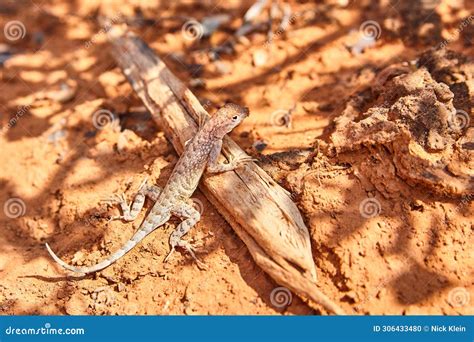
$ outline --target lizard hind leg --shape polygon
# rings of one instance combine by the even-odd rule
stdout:
[[[176,216],[183,219],[183,220],[173,232],[170,236],[169,241],[171,249],[164,262],[167,262],[174,251],[178,247],[184,248],[193,258],[195,260],[199,267],[205,267],[205,265],[196,257],[194,247],[186,241],[182,240],[182,238],[200,219],[200,212],[191,205],[185,202],[181,202],[172,209],[171,213]]]
[[[127,222],[134,221],[138,216],[144,205],[145,201],[145,197],[149,197],[153,201],[157,200],[162,190],[159,186],[151,185],[147,184],[147,179],[145,179],[140,186],[132,204],[129,205],[123,193],[121,196],[117,195],[115,202],[119,204],[122,211],[122,215],[113,217],[109,220],[123,220]]]

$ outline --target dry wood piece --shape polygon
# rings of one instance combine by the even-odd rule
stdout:
[[[281,187],[255,163],[249,163],[238,170],[217,175],[204,175],[199,188],[223,216],[247,246],[256,263],[278,283],[292,290],[312,306],[319,303],[329,311],[339,314],[345,313],[316,287],[316,270],[312,257],[309,234],[298,209],[291,199],[289,193]],[[138,95],[150,111],[154,119],[160,125],[178,153],[182,154],[185,143],[194,136],[198,128],[197,123],[208,114],[190,90],[174,76],[156,54],[141,40],[133,34],[118,27],[113,27],[108,33],[108,38],[112,44],[113,56]],[[227,136],[223,145],[223,154],[229,159],[246,153]],[[221,163],[225,157],[221,156]]]

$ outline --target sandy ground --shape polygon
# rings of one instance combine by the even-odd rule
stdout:
[[[130,200],[145,176],[163,187],[178,156],[135,95],[108,52],[104,30],[96,23],[97,12],[113,18],[135,18],[133,28],[212,111],[228,100],[249,107],[252,115],[230,135],[284,187],[292,192],[310,231],[320,289],[351,314],[474,314],[473,183],[472,97],[474,93],[472,60],[450,71],[446,80],[432,70],[421,76],[412,69],[380,85],[379,94],[364,97],[379,72],[387,66],[416,59],[422,51],[445,42],[449,49],[473,57],[473,22],[462,24],[473,12],[473,1],[445,1],[422,18],[395,1],[351,1],[347,7],[339,1],[289,2],[296,15],[285,32],[275,31],[270,45],[265,32],[252,33],[236,45],[234,53],[213,61],[203,49],[225,42],[241,24],[241,19],[252,1],[161,2],[157,1],[24,1],[4,1],[0,4],[1,28],[16,20],[23,24],[18,36],[3,29],[1,57],[10,56],[0,68],[1,151],[0,156],[0,310],[1,314],[323,314],[327,312],[310,309],[295,295],[284,305],[275,305],[271,294],[279,286],[256,266],[243,243],[199,191],[194,195],[203,217],[186,239],[198,245],[198,255],[209,267],[201,271],[188,255],[178,253],[169,264],[162,261],[169,249],[167,238],[178,222],[174,220],[149,236],[136,248],[108,269],[81,280],[70,279],[50,258],[43,245],[47,241],[62,258],[78,265],[94,263],[126,242],[145,214],[135,224],[107,220],[119,210],[103,201],[115,193],[125,192]],[[384,122],[393,122],[398,130],[396,135],[369,135],[360,121],[374,118],[401,99],[397,86],[409,88],[408,74],[418,86],[406,91],[415,99],[438,97],[428,108],[461,108],[468,116],[460,130],[450,131],[429,122],[430,136],[418,140],[417,129],[401,109],[399,118],[386,117]],[[174,16],[201,17],[227,12],[233,19],[209,38],[199,42],[187,40],[182,31],[183,19],[169,19],[147,24],[147,20]],[[422,174],[435,152],[450,171],[442,181],[432,182]],[[360,41],[360,23],[374,20],[380,29],[374,42]],[[438,87],[446,81],[455,97],[444,101]],[[365,98],[356,111],[349,105],[355,97]],[[364,114],[370,108],[380,110],[372,116]],[[354,132],[371,139],[356,139]],[[440,163],[430,163],[437,173]]]

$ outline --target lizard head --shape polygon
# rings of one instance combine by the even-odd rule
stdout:
[[[249,109],[232,103],[227,103],[217,111],[215,115],[211,118],[214,129],[214,135],[220,138],[231,131],[245,119],[249,114]]]

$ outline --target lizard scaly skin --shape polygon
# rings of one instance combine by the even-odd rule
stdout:
[[[46,248],[54,260],[64,268],[74,272],[86,274],[104,269],[119,259],[138,244],[143,238],[169,220],[172,215],[177,216],[183,220],[171,235],[169,239],[171,250],[165,260],[167,260],[176,247],[181,247],[187,250],[197,262],[192,245],[181,239],[200,219],[200,214],[188,201],[196,189],[205,170],[212,173],[231,171],[242,163],[252,160],[249,156],[245,156],[231,161],[227,164],[218,164],[217,160],[221,150],[223,137],[241,122],[249,113],[248,109],[234,104],[228,103],[218,110],[216,114],[204,123],[195,136],[186,146],[184,152],[177,163],[169,179],[161,193],[159,188],[151,186],[142,186],[133,204],[131,211],[124,198],[120,202],[124,215],[118,217],[130,222],[137,216],[144,202],[144,195],[149,195],[156,201],[150,212],[134,235],[118,250],[102,261],[92,266],[78,267],[67,264],[56,255],[46,243]]]

